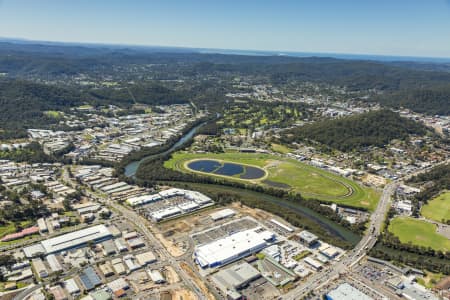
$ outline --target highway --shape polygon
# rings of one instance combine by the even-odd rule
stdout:
[[[301,299],[328,283],[329,281],[337,278],[342,274],[348,273],[354,265],[358,263],[376,243],[382,227],[383,222],[391,204],[391,199],[399,184],[411,177],[427,171],[429,169],[425,169],[412,174],[408,175],[401,179],[390,183],[385,186],[375,211],[371,215],[370,222],[365,234],[355,248],[342,257],[340,261],[335,264],[323,269],[311,276],[304,282],[284,295],[281,299],[292,300]],[[101,199],[96,195],[85,189],[84,191],[91,197],[104,202],[119,212],[128,220],[141,230],[152,245],[154,249],[162,253],[170,265],[172,265],[184,283],[197,295],[198,299],[207,299],[209,295],[205,295],[194,281],[186,273],[179,265],[179,260],[173,257],[148,228],[150,225],[148,221],[134,211],[107,199]],[[62,176],[70,180],[65,171]],[[437,165],[448,163],[449,159]]]
[[[381,197],[376,209],[371,217],[369,226],[366,233],[353,250],[349,251],[346,255],[341,258],[341,261],[316,273],[312,276],[308,278],[306,282],[300,285],[283,296],[283,299],[296,300],[300,299],[304,297],[328,282],[333,279],[338,278],[340,275],[345,273],[365,255],[376,243],[378,234],[380,233],[382,223],[391,203],[391,197],[394,193],[398,185],[396,181],[385,186],[382,193]]]
[[[150,242],[153,248],[162,253],[167,260],[169,264],[173,267],[187,287],[191,289],[197,295],[198,299],[207,299],[207,295],[204,294],[196,284],[186,273],[180,266],[178,262],[166,249],[160,242],[150,231],[147,226],[149,226],[148,221],[146,220],[135,212],[126,208],[123,206],[108,200],[108,205],[109,205],[121,213],[124,217],[137,226]]]
[[[355,248],[342,257],[341,261],[324,269],[309,277],[306,282],[301,284],[297,287],[284,295],[282,299],[291,300],[297,300],[304,297],[320,287],[326,284],[331,280],[337,278],[342,274],[349,272],[353,266],[357,264],[370,250],[375,244],[380,233],[382,224],[389,209],[392,195],[393,195],[400,184],[414,176],[424,173],[437,166],[449,163],[450,159],[447,160],[405,176],[402,178],[386,185],[383,190],[379,201],[377,207],[371,216],[369,226],[365,234]]]

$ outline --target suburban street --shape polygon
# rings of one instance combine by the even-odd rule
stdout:
[[[207,299],[207,297],[190,277],[186,273],[180,266],[179,263],[154,236],[149,229],[149,222],[137,213],[109,199],[100,198],[100,197],[87,189],[83,189],[88,197],[103,202],[112,208],[137,227],[144,234],[146,238],[151,244],[154,250],[162,254],[167,261],[176,271],[183,283],[197,295],[198,299]],[[74,183],[66,169],[63,172],[63,177],[66,181]]]

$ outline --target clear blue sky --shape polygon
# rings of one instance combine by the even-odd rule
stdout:
[[[209,48],[289,51],[417,56],[450,57],[450,0],[292,0],[197,0],[140,0],[0,0],[0,37],[8,37],[55,41],[196,47]]]

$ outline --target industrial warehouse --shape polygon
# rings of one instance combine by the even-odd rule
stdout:
[[[275,238],[274,234],[260,227],[252,229],[238,232],[204,245],[198,246],[194,253],[196,262],[203,268],[211,268],[227,264],[257,252],[268,246]]]
[[[42,241],[38,243],[23,249],[24,252],[27,257],[33,257],[37,256],[41,254],[48,254],[57,253],[65,250],[74,249],[85,245],[89,242],[98,242],[112,238],[112,234],[105,225],[99,225],[76,231],[72,232]]]
[[[139,206],[139,210],[149,219],[155,222],[157,222],[179,216],[208,207],[214,204],[211,198],[208,197],[199,192],[174,188],[164,190],[156,194],[146,195],[129,198],[126,201],[130,206],[135,207]]]

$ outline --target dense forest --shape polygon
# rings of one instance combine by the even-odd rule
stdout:
[[[70,89],[51,86],[19,80],[0,80],[0,104],[1,108],[0,113],[0,138],[18,137],[22,137],[26,136],[26,129],[42,126],[44,124],[55,124],[58,120],[47,115],[43,112],[50,110],[55,110],[66,111],[72,106],[78,105],[82,104],[83,97],[78,91]]]
[[[332,148],[344,151],[350,151],[370,146],[383,147],[394,139],[407,139],[410,134],[422,135],[426,133],[426,128],[422,125],[414,121],[403,118],[397,113],[387,110],[379,110],[352,116],[344,117],[338,119],[326,120],[291,129],[285,132],[281,140],[286,143],[290,143],[300,141],[318,142]]]
[[[378,96],[374,100],[384,105],[396,108],[404,107],[420,113],[425,113],[433,115],[437,114],[440,115],[450,115],[450,85],[445,86],[441,86],[429,88],[415,89],[409,89]]]
[[[431,114],[447,114],[450,106],[450,79],[449,64],[406,62],[382,62],[363,60],[349,60],[321,57],[305,57],[200,53],[194,49],[179,49],[159,47],[130,47],[66,45],[27,43],[19,44],[2,41],[0,45],[0,73],[6,73],[10,77],[23,78],[60,79],[81,74],[88,74],[92,76],[107,75],[127,81],[141,82],[145,73],[151,69],[151,73],[146,74],[153,79],[205,78],[232,74],[236,75],[263,76],[268,83],[281,84],[288,82],[313,82],[345,87],[349,90],[358,91],[377,90],[379,96],[371,97],[365,101],[376,101],[392,107],[404,107]],[[135,98],[145,103],[150,99],[149,94],[165,102],[167,96],[171,101],[183,99],[178,93],[158,86],[138,87],[131,91]],[[106,98],[127,102],[133,98],[126,90],[107,89],[94,92],[101,99]],[[190,91],[195,93],[195,81]],[[211,97],[204,97],[204,101],[209,102]]]
[[[95,106],[112,104],[127,108],[137,102],[152,105],[159,105],[181,103],[187,103],[186,98],[183,98],[181,93],[169,89],[154,83],[146,83],[139,85],[134,85],[129,88],[115,89],[98,89],[80,90],[69,87],[60,87],[21,80],[5,79],[0,79],[0,105],[2,109],[0,111],[0,139],[17,138],[26,136],[26,129],[31,128],[47,128],[51,125],[59,122],[59,119],[50,116],[44,112],[53,110],[67,112],[72,108],[85,104],[90,104]]]
[[[371,89],[392,90],[403,89],[420,86],[430,86],[438,84],[448,84],[450,77],[449,72],[441,72],[428,69],[424,71],[417,67],[413,68],[407,64],[357,60],[349,60],[321,57],[307,57],[252,55],[238,55],[201,53],[194,49],[180,49],[157,47],[130,47],[62,45],[34,44],[17,44],[9,42],[0,42],[0,72],[5,72],[13,76],[24,76],[31,73],[40,76],[49,76],[49,74],[74,74],[82,72],[114,72],[113,66],[135,65],[142,64],[176,65],[181,72],[194,75],[200,73],[205,75],[217,72],[229,72],[245,74],[263,74],[271,77],[274,82],[284,82],[288,80],[295,80],[325,82],[335,85],[346,86],[352,89]]]
[[[151,105],[161,105],[185,103],[188,102],[181,92],[175,91],[155,83],[131,85],[128,87],[119,89],[107,88],[89,90],[89,99],[94,100],[99,103],[110,103],[123,106],[128,106],[134,103],[141,103]]]

